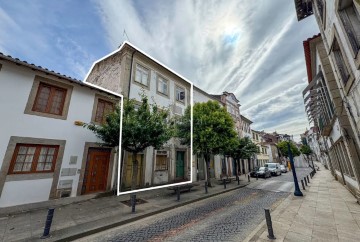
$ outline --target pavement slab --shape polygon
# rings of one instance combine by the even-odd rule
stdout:
[[[281,205],[275,211],[272,217],[274,232],[276,240],[271,240],[267,238],[267,232],[266,225],[257,228],[258,232],[254,231],[251,236],[247,237],[244,241],[316,241],[330,242],[335,241],[343,242],[360,241],[360,206],[351,192],[344,186],[334,179],[329,170],[325,169],[320,163],[316,164],[321,168],[310,181],[306,190],[302,190],[304,197],[296,197],[292,195],[282,203],[287,205]],[[292,226],[280,226],[277,224],[287,224]],[[261,233],[260,237],[257,235]],[[300,202],[300,208],[298,208]]]

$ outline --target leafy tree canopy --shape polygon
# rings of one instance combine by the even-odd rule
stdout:
[[[305,155],[307,155],[307,156],[312,154],[313,153],[311,149],[308,145],[302,145],[300,148],[300,152]]]
[[[147,147],[151,146],[157,149],[161,148],[174,134],[173,123],[169,117],[169,110],[160,109],[154,104],[149,104],[148,99],[145,95],[142,95],[142,100],[141,104],[137,105],[136,101],[132,99],[124,99],[123,107],[124,111],[122,121],[122,148],[127,151],[133,153],[137,153],[142,151]],[[116,106],[115,111],[108,114],[105,123],[100,125],[92,124],[94,123],[86,124],[85,126],[92,131],[103,141],[105,146],[115,147],[119,145],[119,140],[120,110],[119,106]]]
[[[249,159],[253,157],[253,155],[257,153],[258,151],[258,149],[255,143],[253,143],[251,139],[248,137],[243,137],[245,138],[236,139],[236,142],[233,142],[231,146],[228,147],[227,154],[231,156],[236,159]]]
[[[234,121],[230,115],[220,104],[215,101],[209,101],[205,103],[196,103],[193,107],[193,147],[194,153],[198,153],[206,155],[224,153],[228,150],[229,146],[236,146],[237,135],[234,129]],[[177,134],[181,139],[183,144],[190,144],[190,114],[191,110],[189,106],[185,112],[185,114],[178,123],[177,128]]]
[[[277,146],[278,147],[280,151],[282,156],[289,157],[288,148],[288,142],[290,145],[290,147],[293,157],[301,155],[299,150],[294,143],[287,141],[282,141],[278,143]]]

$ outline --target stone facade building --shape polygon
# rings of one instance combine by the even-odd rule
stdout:
[[[308,110],[310,120],[318,123],[314,125],[319,127],[323,142],[320,146],[323,146],[328,158],[329,166],[334,176],[347,186],[354,193],[359,193],[360,163],[360,111],[359,107],[360,99],[360,13],[360,3],[356,0],[335,0],[329,1],[319,0],[307,1],[307,6],[311,5],[311,10],[303,7],[304,0],[295,0],[296,9],[299,20],[314,14],[321,34],[309,39],[304,42],[305,56],[310,84],[305,91],[310,92],[310,97],[314,92],[322,91],[322,100],[307,106],[313,109]],[[314,108],[320,109],[317,113]]]

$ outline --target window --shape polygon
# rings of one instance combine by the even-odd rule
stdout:
[[[43,83],[40,83],[38,89],[34,104],[32,110],[33,111],[58,115],[62,115],[63,108],[66,95],[66,89],[61,88],[47,84]]]
[[[59,147],[60,146],[48,145],[17,144],[14,153],[9,171],[9,174],[38,173],[45,172],[53,172]]]
[[[168,158],[168,152],[166,151],[157,151],[156,156],[156,171],[163,171],[168,170],[168,161],[167,156]]]
[[[150,71],[146,68],[138,64],[136,64],[136,70],[135,77],[135,81],[145,86],[148,86],[149,79],[150,73]]]
[[[157,81],[157,90],[158,92],[167,96],[168,96],[168,81],[162,77],[160,76],[158,76],[157,79],[158,83]]]
[[[335,60],[339,74],[340,77],[345,87],[350,76],[349,72],[347,68],[338,42],[337,39],[334,39],[334,41],[333,48],[332,48]]]
[[[345,34],[347,37],[350,44],[350,46],[355,58],[358,53],[360,49],[360,16],[352,0],[350,4],[339,11],[340,20],[343,25]]]
[[[316,3],[319,14],[320,19],[324,26],[324,4],[323,0],[316,0]]]
[[[106,119],[106,117],[110,112],[114,111],[114,104],[111,102],[100,99],[98,101],[95,118],[95,122],[101,123],[105,123]]]
[[[185,100],[185,89],[181,87],[176,86],[176,101],[183,102],[184,104]]]

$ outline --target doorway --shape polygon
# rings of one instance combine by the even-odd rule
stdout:
[[[107,182],[109,165],[110,157],[111,153],[111,149],[89,148],[87,159],[87,163],[85,171],[83,185],[82,190],[82,194],[87,194],[97,192],[102,192],[106,191]]]

